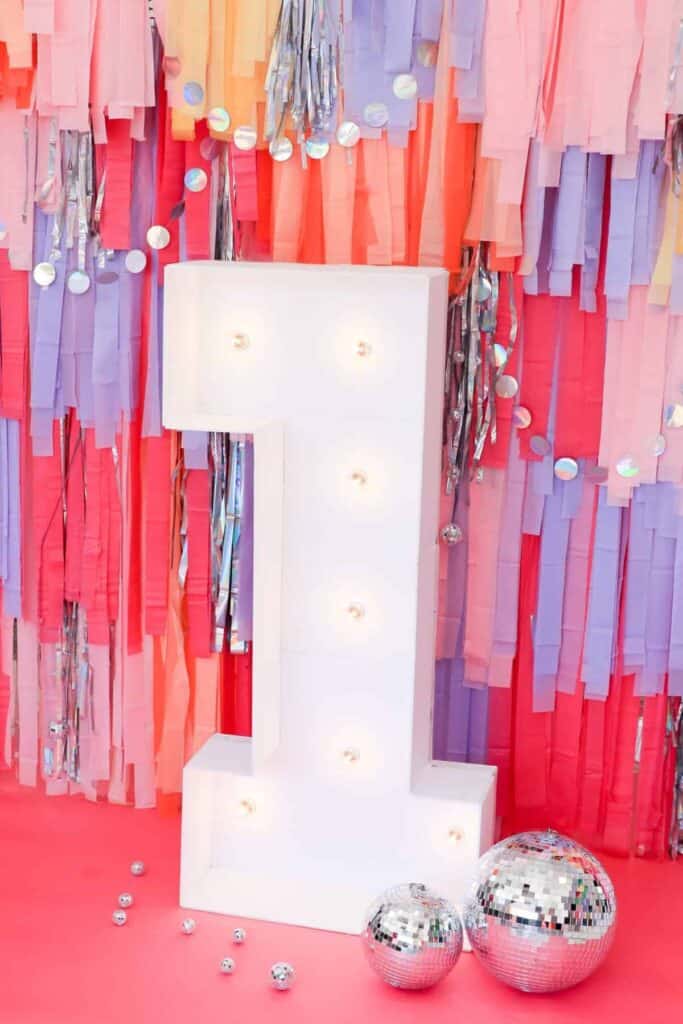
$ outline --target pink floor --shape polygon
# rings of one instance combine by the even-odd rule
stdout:
[[[605,860],[618,890],[621,917],[614,948],[602,970],[578,989],[552,996],[528,996],[511,991],[486,976],[471,955],[464,954],[447,981],[429,993],[400,993],[383,986],[366,968],[357,938],[247,921],[247,943],[234,948],[229,937],[237,920],[196,913],[197,930],[190,939],[179,934],[178,881],[179,820],[164,820],[156,813],[43,796],[19,788],[6,773],[0,773],[0,1023],[5,1024],[109,1024],[214,1024],[237,1024],[329,1022],[333,1024],[464,1022],[634,1022],[672,1024],[683,1007],[683,864]],[[295,988],[285,994],[270,990],[268,982],[269,965],[279,958],[293,962],[298,976]],[[119,891],[131,890],[137,901],[124,928],[109,923]],[[150,868],[144,879],[131,878],[127,867],[134,858],[143,858]],[[233,955],[238,965],[233,977],[220,976],[217,965],[224,955]]]

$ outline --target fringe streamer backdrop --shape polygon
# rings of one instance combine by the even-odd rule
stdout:
[[[24,784],[147,807],[176,805],[184,760],[215,730],[250,732],[249,516],[251,455],[248,439],[169,433],[160,426],[163,268],[171,261],[202,258],[445,266],[452,274],[444,432],[441,586],[435,715],[435,754],[498,764],[502,828],[552,825],[611,851],[654,856],[679,849],[683,656],[683,233],[679,177],[683,150],[682,0],[214,0],[0,0],[0,577],[2,581],[0,720],[4,760]]]

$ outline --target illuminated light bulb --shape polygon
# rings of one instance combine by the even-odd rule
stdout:
[[[357,603],[353,603],[348,606],[347,611],[351,619],[358,621],[364,617],[365,613],[365,609],[361,604]]]
[[[371,354],[372,348],[370,344],[366,340],[358,339],[355,344],[355,350],[356,354],[360,357],[366,357]]]
[[[352,472],[350,477],[351,481],[356,487],[360,489],[364,487],[367,483],[368,478],[366,473],[362,470],[357,469]]]
[[[464,837],[464,833],[462,829],[456,826],[451,828],[448,833],[448,839],[450,843],[455,844],[461,842]]]
[[[357,762],[360,758],[360,752],[357,748],[353,747],[349,747],[342,752],[342,756],[344,760],[347,764],[353,764]]]
[[[242,817],[247,817],[251,815],[255,812],[255,805],[251,800],[247,799],[242,799],[239,803],[239,812]]]
[[[233,348],[239,351],[245,350],[249,347],[250,343],[248,336],[242,333],[234,333],[231,339]]]

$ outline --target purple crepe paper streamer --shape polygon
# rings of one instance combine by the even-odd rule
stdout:
[[[566,564],[570,524],[570,519],[562,514],[563,499],[562,482],[557,481],[554,494],[546,499],[539,564],[538,600],[533,630],[534,664],[532,691],[532,711],[554,711],[556,676],[559,666]]]
[[[394,75],[403,72],[411,65],[413,50],[413,40],[416,12],[416,0],[403,0],[403,4],[394,1],[384,4],[384,23],[385,27],[384,50],[384,68],[386,72]]]
[[[645,526],[645,507],[644,496],[641,492],[645,488],[639,488],[633,496],[630,511],[629,540],[626,571],[626,588],[624,606],[624,632],[623,649],[624,667],[626,671],[637,670],[645,665],[645,642],[649,572],[653,546],[653,530]]]
[[[654,536],[652,559],[649,574],[647,600],[647,615],[645,637],[646,646],[644,670],[636,681],[635,696],[657,695],[663,692],[666,671],[669,658],[671,615],[673,592],[674,565],[676,542],[658,532]]]
[[[63,299],[65,287],[66,270],[65,259],[61,258],[55,262],[56,278],[50,286],[43,288],[33,283],[38,292],[34,334],[31,346],[31,435],[33,439],[33,449],[36,454],[52,454],[52,424],[56,401]],[[51,250],[51,228],[55,218],[51,217],[46,228],[43,251],[45,260],[49,257]]]
[[[537,268],[543,227],[546,189],[538,184],[539,180],[541,145],[540,140],[534,139],[530,145],[523,205],[524,266],[533,266],[523,277],[524,293],[533,295],[538,293],[538,273]]]
[[[564,296],[572,296],[572,273],[574,264],[582,264],[584,253],[587,155],[577,147],[569,147],[563,154],[559,189],[555,211],[551,252],[551,263],[549,279],[549,290],[551,295]]]
[[[580,310],[587,312],[595,312],[597,308],[597,298],[596,293],[602,235],[603,211],[605,195],[605,182],[606,158],[603,154],[590,153],[588,159],[585,200],[585,229],[583,266],[581,272],[580,295]]]
[[[236,612],[238,623],[238,636],[240,641],[251,642],[253,635],[254,564],[254,445],[252,439],[247,438],[244,445],[242,511],[240,521],[239,560],[239,589]]]
[[[417,0],[415,23],[415,34],[421,40],[438,42],[440,38],[444,0]]]
[[[193,470],[197,469],[202,470],[208,468],[208,435],[206,431],[192,430],[183,430],[181,437],[185,468],[189,470]]]
[[[105,284],[95,283],[95,306],[92,369],[93,392],[95,404],[95,443],[97,448],[111,448],[115,443],[120,414],[120,383],[119,379],[120,361],[118,348],[119,330],[119,274],[122,268],[122,256],[118,253],[109,265],[117,275],[115,280]]]
[[[657,159],[661,143],[654,141],[641,142],[641,153],[636,210],[633,264],[631,284],[649,286],[656,260],[659,242],[659,219],[660,197],[665,169],[664,159]]]
[[[389,115],[389,140],[395,143],[406,144],[408,130],[415,128],[417,121],[417,99],[400,100],[393,93],[394,74],[384,71],[385,33],[385,0],[354,0],[352,21],[346,23],[344,55],[344,118],[355,122],[360,126],[362,138],[380,138],[382,132],[365,124],[363,114],[366,104],[379,101],[386,105]],[[412,26],[414,22],[414,0],[392,0],[396,18],[404,20]],[[401,70],[415,72],[413,65]]]
[[[484,111],[483,78],[483,65],[482,54],[486,7],[486,0],[444,0],[451,3],[450,28],[450,57],[452,64],[456,67],[455,84],[455,94],[458,100],[458,117],[461,122],[478,122],[483,119]]]
[[[587,614],[581,675],[585,685],[585,698],[605,700],[608,695],[615,639],[620,576],[621,556],[622,509],[608,505],[605,488],[601,488],[599,493]]]

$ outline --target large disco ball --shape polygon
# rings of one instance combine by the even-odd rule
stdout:
[[[393,987],[404,989],[422,989],[432,986],[444,978],[455,965],[462,950],[463,930],[457,911],[444,899],[431,892],[424,884],[411,883],[388,889],[371,907],[367,913],[361,937],[369,964],[383,980]]]
[[[501,981],[526,992],[552,992],[573,986],[586,978],[601,964],[613,941],[616,918],[615,894],[609,876],[597,859],[573,840],[550,830],[517,834],[497,844],[480,859],[478,880],[464,910],[465,926],[475,954],[484,967]]]

